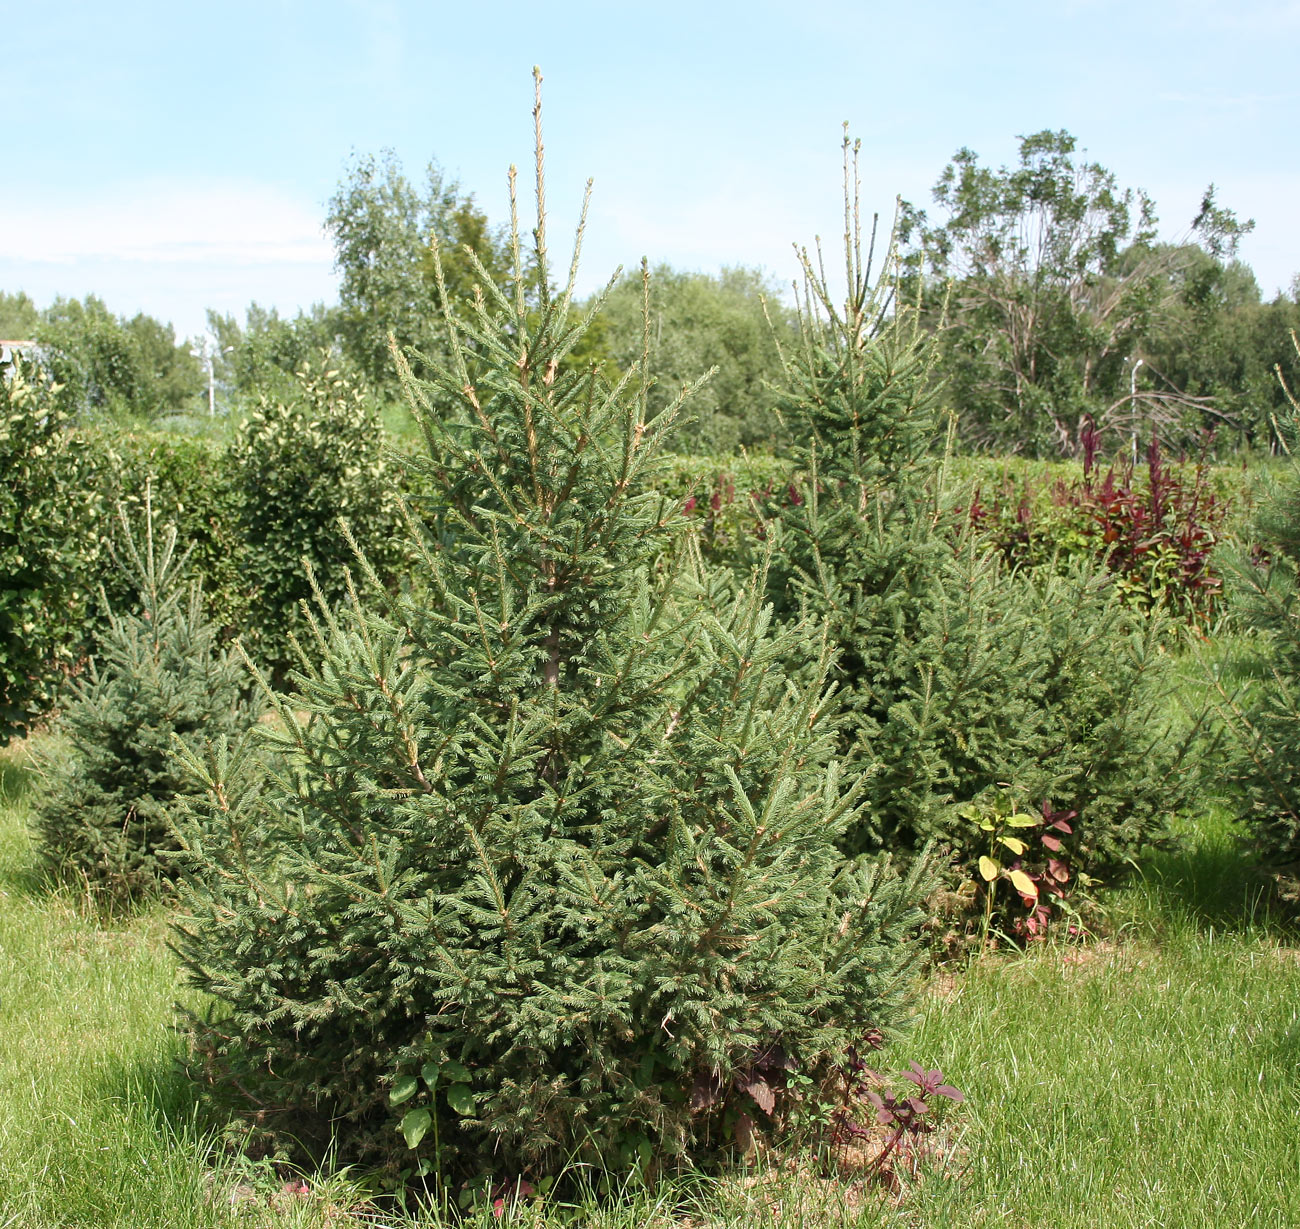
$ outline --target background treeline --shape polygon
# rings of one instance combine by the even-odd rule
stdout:
[[[901,210],[909,273],[904,288],[918,297],[938,338],[949,403],[961,413],[963,436],[973,445],[1036,454],[1081,454],[1088,429],[1140,438],[1157,428],[1168,442],[1183,442],[1198,431],[1225,429],[1230,440],[1259,447],[1275,442],[1271,418],[1286,407],[1274,368],[1295,362],[1287,335],[1298,323],[1297,287],[1265,304],[1253,274],[1236,256],[1239,239],[1254,227],[1217,203],[1213,184],[1206,189],[1198,211],[1175,240],[1160,239],[1154,205],[1143,191],[1121,187],[1112,172],[1076,153],[1076,142],[1066,131],[1044,131],[1021,139],[1018,165],[992,170],[968,149],[959,150],[934,187],[934,218],[907,204]]]
[[[395,587],[413,559],[399,546],[400,498],[418,508],[426,492],[401,459],[419,446],[415,436],[384,430],[380,403],[357,376],[319,350],[225,435],[193,434],[139,424],[79,423],[59,407],[59,390],[20,361],[0,384],[0,406],[8,426],[0,436],[0,455],[8,480],[0,501],[0,559],[7,580],[0,594],[0,736],[26,729],[52,711],[61,682],[78,672],[107,626],[106,610],[128,605],[132,593],[109,549],[119,504],[139,508],[148,482],[157,516],[176,527],[189,552],[189,573],[203,585],[205,610],[226,642],[238,637],[275,678],[284,678],[296,659],[292,638],[308,634],[302,604],[314,602],[313,582],[331,602],[343,599],[354,548],[338,531],[342,519],[385,582]],[[1179,460],[1144,440],[1141,464],[1106,467],[1095,455],[1088,466],[952,456],[927,479],[943,540],[954,545],[970,534],[1012,568],[1058,572],[1104,563],[1126,604],[1165,611],[1205,628],[1222,615],[1222,568],[1213,554],[1222,542],[1247,537],[1253,507],[1270,482],[1268,468]],[[695,533],[707,561],[743,575],[760,560],[769,526],[797,507],[806,472],[785,448],[776,452],[675,454],[658,479],[659,488]]]
[[[1174,238],[1162,238],[1152,200],[1079,152],[1070,133],[1045,131],[1022,139],[1017,165],[993,169],[963,148],[938,178],[930,210],[900,204],[897,303],[919,306],[922,325],[936,341],[934,376],[946,408],[958,416],[958,448],[1081,457],[1089,432],[1100,431],[1103,450],[1143,447],[1153,430],[1177,452],[1214,430],[1217,448],[1279,449],[1273,418],[1286,410],[1277,370],[1294,386],[1298,363],[1288,337],[1300,324],[1300,284],[1266,301],[1251,269],[1237,258],[1238,241],[1252,226],[1218,203],[1211,184],[1195,217]],[[422,180],[411,179],[391,153],[354,159],[329,204],[327,220],[341,280],[339,301],[287,317],[252,304],[243,319],[209,312],[209,335],[191,343],[147,316],[117,317],[95,296],[39,308],[24,294],[0,294],[0,337],[37,341],[39,360],[62,387],[59,404],[70,412],[125,414],[150,421],[198,414],[212,406],[235,417],[282,388],[303,362],[326,350],[368,384],[390,426],[404,421],[387,338],[436,362],[445,356],[440,326],[444,292],[454,304],[468,304],[476,281],[503,276],[508,266],[505,233],[464,189],[431,164]],[[650,355],[655,410],[704,370],[716,369],[674,447],[689,453],[780,448],[783,432],[770,391],[797,331],[795,294],[759,270],[740,267],[709,275],[659,266],[652,283]],[[626,275],[568,363],[601,366],[612,379],[640,358],[643,346],[640,278]],[[435,271],[434,243],[440,253],[442,284]]]
[[[114,315],[103,301],[92,294],[81,300],[60,298],[42,310],[25,293],[0,293],[0,336],[8,341],[36,341],[41,364],[60,387],[58,399],[60,407],[75,413],[127,414],[151,420],[196,412],[205,383],[201,365],[188,342],[178,342],[173,328],[141,312],[130,318]]]

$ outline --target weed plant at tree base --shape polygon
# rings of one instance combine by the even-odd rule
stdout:
[[[410,463],[428,492],[410,535],[421,583],[392,596],[371,574],[340,609],[320,613],[316,637],[261,753],[270,771],[218,754],[206,768],[210,802],[187,833],[189,877],[176,942],[192,983],[214,997],[214,1013],[194,1025],[195,1071],[259,1134],[280,1146],[313,1145],[405,1175],[536,1177],[575,1161],[636,1172],[738,1146],[789,1117],[805,1090],[873,1028],[890,1035],[902,1022],[926,873],[920,864],[907,879],[838,847],[858,819],[856,796],[832,761],[836,743],[825,651],[813,626],[773,634],[761,595],[701,566],[679,506],[649,490],[683,398],[647,420],[644,368],[633,367],[614,388],[568,360],[590,322],[571,313],[577,254],[562,293],[550,284],[539,124],[537,150],[538,225],[527,264],[513,223],[513,276],[500,288],[484,276],[476,311],[445,320],[453,362],[418,384],[398,357],[428,448]],[[790,660],[804,668],[798,684],[782,668]]]
[[[847,830],[845,851],[918,848],[936,836],[948,843],[972,876],[984,835],[963,816],[963,806],[1010,788],[1025,806],[1078,811],[1068,853],[1079,865],[1116,866],[1161,832],[1186,795],[1177,771],[1184,750],[1163,715],[1168,676],[1160,620],[1127,612],[1102,576],[1078,567],[1036,575],[1014,571],[969,533],[954,540],[934,407],[933,347],[910,308],[895,303],[888,278],[870,284],[871,249],[863,254],[856,190],[856,154],[845,141],[845,245],[848,298],[841,308],[828,290],[820,255],[806,257],[801,343],[786,354],[786,384],[778,403],[794,443],[794,484],[764,509],[783,546],[769,574],[769,594],[781,617],[824,617],[837,649],[842,753],[866,773],[862,819]]]
[[[119,560],[136,591],[137,609],[128,613],[110,611],[98,652],[77,684],[62,721],[68,744],[63,754],[43,766],[50,787],[36,805],[35,820],[45,865],[55,877],[85,887],[104,904],[122,904],[154,894],[161,883],[175,877],[176,866],[166,856],[175,852],[174,811],[192,785],[174,755],[177,742],[199,751],[208,739],[233,739],[250,724],[251,718],[241,696],[245,672],[217,648],[217,629],[203,617],[199,586],[184,583],[185,559],[177,554],[175,528],[156,541],[153,507],[147,489],[144,500],[144,531],[137,542],[122,508]]]

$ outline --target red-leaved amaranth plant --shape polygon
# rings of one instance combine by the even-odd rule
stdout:
[[[1170,466],[1155,436],[1147,449],[1144,481],[1131,461],[1100,474],[1094,442],[1086,437],[1082,478],[1057,480],[1046,487],[1006,480],[990,496],[977,489],[964,512],[965,522],[986,538],[1013,564],[1032,567],[1051,563],[1054,559],[1086,556],[1103,563],[1128,604],[1143,609],[1161,608],[1191,623],[1204,624],[1211,620],[1222,594],[1222,579],[1213,567],[1212,552],[1227,519],[1227,502],[1210,487],[1205,464]]]

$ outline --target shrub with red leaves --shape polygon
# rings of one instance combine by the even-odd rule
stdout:
[[[1209,486],[1204,464],[1170,466],[1155,436],[1147,449],[1144,475],[1134,466],[1110,467],[1099,479],[1095,448],[1085,448],[1083,473],[1075,480],[1058,479],[1046,487],[1007,482],[989,498],[978,488],[964,511],[967,524],[991,539],[1007,560],[1021,566],[1036,567],[1084,556],[1103,562],[1128,604],[1145,609],[1161,609],[1196,625],[1211,621],[1222,595],[1222,581],[1211,555],[1224,530],[1227,502]]]

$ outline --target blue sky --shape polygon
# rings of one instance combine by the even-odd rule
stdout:
[[[586,177],[596,179],[582,278],[587,289],[643,256],[693,270],[750,263],[785,281],[796,272],[790,244],[838,234],[840,123],[863,140],[864,203],[889,214],[897,193],[922,204],[950,156],[965,145],[993,164],[1014,160],[1017,134],[1064,127],[1124,184],[1150,192],[1168,236],[1183,232],[1210,180],[1224,203],[1258,224],[1241,249],[1269,296],[1300,271],[1300,4],[1294,0],[1020,3],[791,3],[495,4],[278,0],[201,5],[0,0],[0,109],[5,131],[0,196],[0,290],[26,290],[42,307],[56,295],[100,294],[115,312],[149,311],[189,335],[203,328],[205,307],[241,313],[251,299],[288,312],[337,294],[324,210],[351,154],[393,148],[413,178],[435,157],[497,221],[507,216],[506,167],[531,161],[532,65],[545,73],[545,127],[552,234],[571,228]]]

